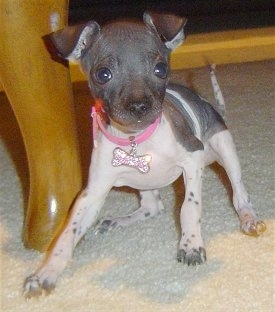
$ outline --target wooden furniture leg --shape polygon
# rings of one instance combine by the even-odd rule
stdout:
[[[68,6],[68,1],[62,0],[37,0],[33,1],[17,0],[1,0],[0,5],[0,79],[17,118],[24,141],[28,159],[30,175],[30,187],[28,205],[24,227],[24,243],[26,247],[44,251],[48,248],[50,243],[64,221],[71,204],[81,186],[81,175],[79,154],[73,108],[73,99],[68,68],[52,60],[43,43],[42,36],[51,32],[50,23],[50,15],[56,11],[60,17],[60,28],[67,24]]]

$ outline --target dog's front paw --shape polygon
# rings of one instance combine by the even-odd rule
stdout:
[[[26,278],[24,285],[24,296],[28,299],[35,297],[41,296],[44,293],[46,295],[50,294],[51,292],[55,287],[55,282],[52,282],[48,279],[41,280],[37,274],[33,274]]]
[[[256,237],[262,234],[262,233],[266,231],[266,226],[264,222],[262,221],[258,221],[254,219],[250,219],[250,220],[243,221],[241,224],[241,231],[247,235],[254,236]]]
[[[206,253],[205,248],[201,247],[197,248],[193,248],[187,251],[183,249],[179,249],[177,256],[178,263],[179,262],[181,262],[187,264],[188,266],[191,265],[198,265],[204,263],[206,260]]]

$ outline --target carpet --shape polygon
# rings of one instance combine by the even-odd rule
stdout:
[[[36,251],[24,249],[21,238],[24,210],[28,188],[28,169],[22,140],[12,111],[4,94],[0,94],[0,199],[1,219],[0,223],[1,245],[1,311],[10,312],[24,311],[41,312],[63,311],[94,312],[136,312],[210,311],[215,312],[275,312],[274,288],[275,272],[275,249],[274,170],[273,164],[274,154],[274,87],[272,83],[274,71],[274,62],[270,61],[259,62],[223,65],[217,68],[217,75],[226,103],[227,110],[226,120],[235,140],[243,171],[243,178],[257,213],[266,223],[268,229],[261,237],[255,238],[245,236],[239,230],[239,222],[232,206],[230,197],[231,193],[224,171],[216,165],[206,169],[204,174],[202,230],[207,252],[207,263],[196,267],[188,267],[176,262],[176,253],[179,235],[179,211],[183,199],[184,189],[180,178],[172,185],[160,190],[166,209],[164,213],[152,219],[138,223],[129,228],[95,236],[91,229],[77,247],[72,261],[58,281],[57,288],[51,295],[26,301],[22,295],[22,285],[25,277],[31,273],[43,256]],[[75,83],[74,90],[76,111],[80,134],[83,172],[87,172],[90,150],[89,106],[90,100],[87,86],[83,83]],[[111,190],[103,209],[101,215],[115,216],[132,211],[138,207],[137,193],[127,187]],[[196,90],[204,97],[213,100],[208,68],[201,68],[184,71],[173,71],[172,78],[185,84]]]

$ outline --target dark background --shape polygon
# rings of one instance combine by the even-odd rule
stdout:
[[[188,22],[186,29],[186,33],[198,33],[222,30],[228,30],[261,27],[274,25],[275,18],[274,9],[274,1],[268,0],[239,0],[189,0],[179,1],[169,0],[155,1],[151,0],[147,1],[123,0],[118,1],[96,0],[71,0],[69,12],[69,24],[73,24],[82,22],[93,19],[102,24],[113,19],[123,17],[130,18],[132,17],[141,19],[144,11],[149,10],[174,13],[188,18]]]

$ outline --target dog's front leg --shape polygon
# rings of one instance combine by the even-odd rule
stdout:
[[[48,254],[45,261],[37,271],[26,279],[24,286],[24,290],[26,297],[40,296],[44,290],[46,294],[52,291],[55,287],[56,281],[58,277],[62,272],[66,266],[68,262],[72,257],[74,248],[90,226],[95,222],[98,214],[104,202],[104,197],[93,199],[94,194],[89,194],[86,188],[79,196],[74,206],[67,224],[57,240],[52,250]]]
[[[181,209],[180,217],[181,227],[181,237],[179,247],[178,255],[177,257],[179,262],[185,263],[189,265],[195,265],[200,264],[206,261],[206,253],[202,242],[200,222],[202,202],[201,200],[202,177],[204,166],[203,151],[197,151],[185,160],[184,165],[185,196],[185,200]]]
[[[71,211],[68,221],[63,230],[57,239],[53,247],[49,252],[44,262],[37,271],[26,279],[24,286],[24,290],[26,297],[40,296],[43,292],[49,293],[55,286],[58,276],[62,273],[68,262],[72,257],[74,248],[90,226],[95,223],[98,215],[108,193],[112,186],[111,182],[112,178],[107,179],[106,175],[102,175],[99,169],[99,165],[95,166],[91,165],[89,182],[87,188],[80,193]]]

